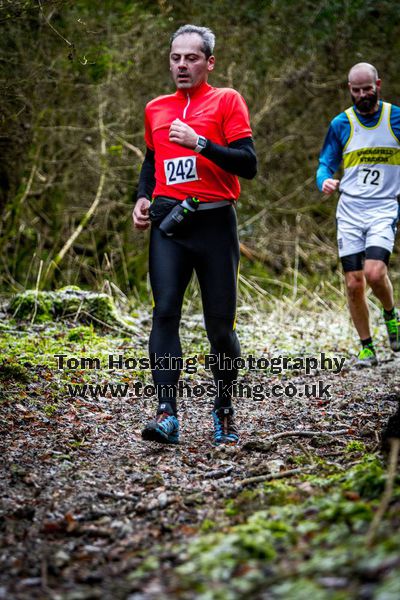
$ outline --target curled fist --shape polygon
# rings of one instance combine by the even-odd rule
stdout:
[[[150,224],[149,210],[150,202],[147,198],[141,196],[137,201],[132,214],[133,221],[134,227],[140,230],[144,230],[148,228]]]
[[[175,119],[171,124],[169,131],[169,141],[178,144],[187,148],[194,149],[197,144],[198,135],[192,127],[183,122],[179,119]]]
[[[339,186],[339,180],[330,178],[324,180],[322,187],[322,192],[327,195],[331,194],[337,190]]]

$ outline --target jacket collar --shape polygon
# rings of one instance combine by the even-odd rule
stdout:
[[[175,94],[179,97],[183,97],[186,98],[189,96],[192,98],[203,95],[212,87],[206,82],[202,82],[200,85],[194,88],[184,89],[178,89]]]

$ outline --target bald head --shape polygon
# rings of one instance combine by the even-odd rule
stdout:
[[[348,76],[348,86],[354,105],[360,114],[371,114],[377,111],[379,107],[379,98],[381,81],[378,77],[377,69],[372,65],[368,63],[358,63],[350,69]]]
[[[371,78],[375,83],[378,79],[378,73],[376,68],[371,64],[365,62],[361,62],[354,65],[350,70],[348,76],[348,80],[350,84],[354,79],[359,79],[360,77],[364,78],[366,77]]]

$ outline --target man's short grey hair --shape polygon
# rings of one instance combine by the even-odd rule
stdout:
[[[170,45],[172,45],[173,41],[179,36],[183,34],[190,34],[194,33],[199,35],[202,39],[202,49],[207,59],[213,54],[215,43],[215,35],[212,30],[206,27],[202,27],[190,24],[187,24],[182,26],[177,30],[173,33],[170,39]]]

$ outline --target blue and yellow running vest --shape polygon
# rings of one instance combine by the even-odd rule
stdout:
[[[340,183],[340,191],[348,195],[360,198],[383,199],[396,198],[400,191],[400,142],[393,133],[390,123],[391,104],[383,102],[380,118],[377,124],[372,127],[366,127],[360,122],[353,107],[349,108],[345,112],[349,120],[351,129],[349,139],[343,151],[343,158],[344,174]]]

